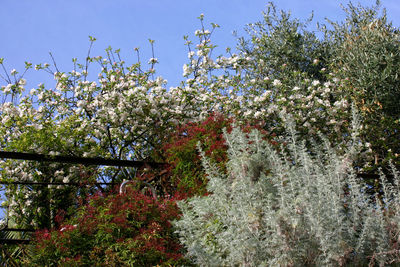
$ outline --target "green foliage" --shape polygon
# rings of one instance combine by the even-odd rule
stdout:
[[[356,6],[350,3],[344,10],[347,16],[343,22],[332,22],[328,20],[328,25],[321,25],[320,30],[325,34],[319,38],[307,28],[313,17],[304,22],[291,17],[290,13],[279,10],[270,2],[262,20],[247,26],[248,36],[240,38],[238,43],[239,55],[233,54],[231,58],[230,72],[225,72],[224,86],[240,93],[244,101],[237,101],[248,110],[241,113],[236,111],[233,105],[224,112],[232,113],[238,117],[255,117],[263,119],[266,123],[265,128],[281,135],[283,122],[279,118],[276,111],[283,110],[293,114],[298,132],[306,139],[311,135],[316,139],[320,130],[333,143],[337,145],[349,138],[349,128],[351,117],[350,107],[352,103],[356,105],[362,116],[361,140],[366,146],[363,152],[368,151],[369,155],[357,164],[362,171],[375,172],[382,166],[385,172],[389,171],[389,159],[398,165],[400,150],[398,139],[400,133],[398,116],[400,95],[399,82],[400,52],[399,29],[393,26],[388,20],[378,1],[376,5],[371,7]],[[218,83],[218,77],[214,77],[214,83]],[[261,105],[260,98],[267,99]]]
[[[44,230],[37,232],[34,242],[30,247],[30,255],[25,257],[24,262],[30,266],[79,266],[83,265],[110,266],[150,266],[157,265],[166,266],[186,263],[181,256],[181,247],[174,235],[169,221],[179,217],[179,212],[174,202],[170,200],[156,200],[137,191],[128,189],[127,194],[112,194],[108,196],[96,195],[91,198],[88,204],[78,209],[76,215],[62,224],[59,229],[50,231]]]
[[[257,129],[246,135],[239,128],[234,128],[230,134],[225,133],[228,150],[227,174],[223,172],[203,155],[203,163],[209,179],[208,188],[209,196],[195,197],[177,202],[183,213],[180,220],[173,222],[188,252],[186,256],[200,266],[363,266],[376,263],[382,266],[392,262],[400,263],[400,252],[397,246],[400,212],[399,177],[397,172],[393,173],[394,184],[389,183],[383,174],[380,179],[382,191],[371,196],[367,193],[368,187],[357,178],[352,166],[352,160],[357,153],[359,141],[355,134],[344,155],[338,154],[326,139],[322,144],[314,143],[312,151],[307,150],[303,141],[298,140],[293,126],[289,123],[286,136],[282,136],[281,142],[285,144],[280,153],[267,142],[263,140]],[[355,131],[360,126],[355,122]]]
[[[263,20],[255,23],[248,24],[246,30],[249,35],[248,39],[244,38],[239,38],[239,42],[238,49],[242,52],[244,57],[248,57],[247,64],[244,64],[244,69],[249,76],[249,79],[262,79],[267,77],[280,80],[290,87],[298,85],[299,80],[306,78],[321,81],[325,80],[324,74],[320,70],[326,66],[323,55],[325,51],[324,43],[317,38],[313,32],[307,30],[307,25],[312,21],[312,14],[307,21],[303,22],[297,19],[292,18],[290,12],[278,11],[275,5],[270,2],[267,7],[266,12],[263,12]]]
[[[368,8],[349,4],[345,10],[347,14],[346,20],[342,23],[331,23],[333,27],[331,31],[326,30],[327,40],[331,51],[330,68],[343,82],[340,88],[357,106],[364,118],[364,130],[362,134],[365,141],[371,143],[375,158],[375,164],[388,168],[387,161],[394,158],[397,164],[397,160],[395,154],[399,153],[399,141],[400,85],[400,31],[388,21],[385,10],[381,11],[378,0],[376,7]]]

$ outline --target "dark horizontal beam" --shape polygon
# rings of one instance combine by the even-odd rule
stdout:
[[[31,242],[31,240],[25,239],[1,239],[0,237],[0,244],[27,244]]]
[[[29,229],[15,228],[3,228],[5,229],[0,229],[0,231],[1,231],[8,232],[6,231],[13,232],[34,232],[37,230],[33,229]]]
[[[147,166],[156,167],[166,165],[163,163],[149,162],[141,161],[119,160],[114,159],[94,158],[81,157],[65,156],[52,156],[48,155],[31,153],[13,152],[0,151],[0,158],[9,159],[25,160],[40,161],[50,162],[67,163],[73,164],[92,165],[109,166],[126,167],[143,167]]]
[[[114,185],[117,183],[92,183],[94,184],[87,183],[89,184],[81,183],[77,183],[71,182],[67,183],[59,182],[41,182],[15,181],[1,181],[0,179],[0,184],[6,184],[25,185],[41,185],[45,186],[50,185],[67,185],[76,186],[95,185]]]

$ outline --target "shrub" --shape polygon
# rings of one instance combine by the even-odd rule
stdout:
[[[207,179],[201,165],[200,156],[196,148],[198,141],[202,144],[204,151],[211,160],[223,168],[227,159],[226,150],[227,148],[224,140],[222,131],[225,127],[229,128],[232,120],[226,118],[220,114],[213,114],[201,122],[196,122],[188,123],[178,128],[176,132],[169,138],[169,142],[163,146],[162,150],[164,151],[165,157],[170,165],[169,170],[169,181],[174,195],[184,198],[196,195],[202,195],[206,193],[206,189]]]
[[[105,266],[137,266],[170,265],[183,264],[180,245],[174,235],[169,221],[179,217],[179,211],[173,200],[157,200],[140,192],[128,188],[127,193],[105,196],[98,194],[92,197],[88,204],[78,209],[77,216],[67,221],[57,230],[44,230],[36,232],[35,240],[31,246],[31,253],[25,260],[26,264],[38,266],[60,266],[88,265]]]
[[[305,143],[297,139],[293,126],[288,126],[288,135],[281,141],[287,145],[279,153],[268,142],[263,141],[259,132],[255,129],[247,135],[235,127],[230,134],[225,133],[228,150],[227,174],[223,172],[203,154],[203,164],[209,179],[207,190],[211,193],[207,196],[191,198],[177,202],[183,214],[180,220],[173,222],[181,241],[187,249],[187,257],[202,266],[334,266],[341,265],[363,266],[376,263],[382,265],[394,262],[400,262],[400,255],[397,245],[400,213],[399,176],[394,172],[394,184],[389,183],[383,174],[380,179],[382,190],[372,196],[365,193],[368,189],[356,176],[352,166],[352,160],[356,155],[359,143],[355,134],[352,143],[348,144],[346,153],[338,155],[326,140],[323,144],[314,144],[312,150],[306,149]]]
[[[226,118],[223,114],[213,113],[203,121],[188,123],[178,128],[176,132],[171,136],[169,142],[163,146],[164,156],[170,165],[168,172],[168,177],[171,189],[171,193],[178,199],[182,199],[196,195],[202,195],[207,194],[206,186],[208,181],[207,176],[202,167],[201,158],[196,147],[199,143],[206,156],[224,172],[226,172],[227,152],[227,146],[223,134],[223,129],[226,128],[228,132],[232,129],[233,117]],[[252,129],[261,129],[264,139],[270,139],[269,133],[261,128],[260,122],[254,120],[248,123],[241,121],[241,127],[244,132],[248,132]]]

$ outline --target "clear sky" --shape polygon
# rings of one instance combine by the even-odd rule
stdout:
[[[89,46],[88,35],[98,38],[92,51],[92,56],[104,55],[104,49],[111,45],[114,49],[120,48],[122,56],[127,63],[136,63],[136,57],[133,48],[140,47],[142,60],[146,62],[152,56],[148,38],[155,40],[155,55],[159,60],[157,67],[157,73],[169,81],[168,86],[177,86],[182,78],[182,65],[187,61],[187,50],[184,44],[183,35],[189,35],[194,41],[194,31],[200,27],[198,16],[204,12],[206,25],[213,22],[221,26],[213,36],[213,43],[219,46],[216,54],[223,53],[228,46],[234,48],[237,40],[231,34],[235,30],[241,35],[246,24],[261,20],[267,1],[261,0],[67,0],[0,0],[0,57],[6,58],[4,62],[8,71],[14,68],[23,71],[25,60],[34,64],[51,62],[48,52],[52,52],[60,69],[67,72],[73,69],[71,58],[76,57],[83,63]],[[323,22],[325,17],[335,21],[340,21],[345,17],[339,3],[346,4],[345,0],[275,0],[277,7],[286,10],[291,10],[294,17],[305,19],[314,11],[314,20],[311,26],[315,25],[317,21]],[[28,90],[44,82],[47,88],[54,87],[54,80],[48,74],[31,70],[25,77],[28,81]],[[382,5],[387,8],[388,16],[396,27],[400,27],[400,5],[398,0],[382,0]],[[371,6],[376,0],[361,0],[360,4]],[[1,86],[5,81],[0,81]]]
[[[194,40],[194,31],[200,27],[198,16],[204,12],[206,25],[213,22],[221,26],[215,33],[212,39],[219,47],[215,54],[223,53],[228,46],[234,48],[237,43],[231,32],[235,30],[242,34],[245,24],[260,21],[268,1],[260,0],[96,0],[71,0],[67,1],[55,0],[0,0],[0,31],[1,35],[0,48],[0,57],[4,58],[8,72],[12,69],[23,70],[25,60],[34,63],[52,62],[47,52],[51,51],[62,71],[71,71],[73,66],[71,60],[75,56],[83,62],[89,46],[88,35],[97,37],[92,54],[93,56],[104,55],[104,49],[111,45],[114,49],[120,48],[124,60],[128,63],[136,63],[133,47],[141,47],[141,58],[145,63],[151,56],[148,38],[155,39],[155,55],[160,62],[156,67],[158,73],[169,81],[168,86],[177,86],[182,77],[182,66],[187,60],[187,50],[184,44],[183,35],[188,35]],[[313,10],[316,17],[311,26],[327,17],[333,20],[343,20],[344,14],[339,3],[347,4],[345,0],[277,0],[274,2],[280,9],[291,10],[294,17],[307,18]],[[38,83],[44,82],[47,88],[54,86],[52,78],[47,74],[31,70],[26,76],[29,88],[36,87]],[[387,8],[389,18],[398,28],[400,20],[396,15],[400,13],[400,6],[397,0],[382,0],[382,5]],[[361,4],[371,6],[376,0],[361,0]],[[0,85],[5,84],[1,80]]]

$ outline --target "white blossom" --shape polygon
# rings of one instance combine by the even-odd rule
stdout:
[[[282,84],[282,82],[280,80],[276,79],[273,81],[273,85],[276,86],[281,86]]]
[[[312,83],[313,86],[316,86],[320,84],[320,82],[318,80],[314,80]]]

